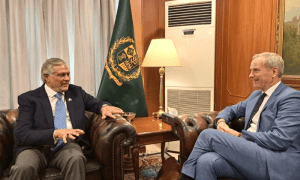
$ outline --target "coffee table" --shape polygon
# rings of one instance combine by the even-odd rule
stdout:
[[[134,127],[137,135],[135,143],[132,150],[132,157],[134,169],[135,177],[136,180],[140,179],[139,178],[139,146],[152,144],[161,143],[161,153],[162,163],[165,161],[164,156],[165,142],[179,140],[172,132],[172,126],[162,121],[162,119],[158,119],[153,117],[143,117],[141,118],[134,118],[131,122],[131,123]]]

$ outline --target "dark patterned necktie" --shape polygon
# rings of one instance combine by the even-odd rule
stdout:
[[[252,120],[255,115],[259,109],[259,108],[261,105],[264,99],[267,94],[266,93],[262,93],[257,102],[252,112],[250,119],[248,123],[247,130],[249,128],[251,123],[252,123]]]
[[[64,101],[63,101],[60,93],[58,93],[55,95],[57,98],[57,100],[55,108],[54,125],[55,129],[66,129],[66,110],[65,106]],[[64,145],[64,143],[62,139],[59,139],[56,146],[50,149],[53,151],[56,151],[63,147]]]

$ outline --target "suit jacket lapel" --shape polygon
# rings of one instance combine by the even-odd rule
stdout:
[[[51,106],[47,93],[46,93],[44,85],[42,85],[39,89],[38,94],[39,100],[41,103],[42,108],[49,125],[50,125],[50,127],[54,129],[54,120]]]
[[[271,97],[270,97],[262,110],[262,113],[266,108],[267,106],[275,100],[277,96],[286,86],[281,82],[272,94]],[[248,126],[249,121],[253,110],[256,103],[259,97],[258,95],[257,97],[252,99],[249,103],[250,107],[249,108],[249,114],[248,112],[245,118],[245,131]],[[259,121],[257,129],[259,128],[260,123]]]
[[[67,105],[67,109],[68,109],[71,122],[74,129],[75,129],[76,125],[75,117],[74,104],[74,100],[73,102],[74,96],[71,91],[70,92],[69,90],[65,92],[65,96]]]
[[[269,104],[270,104],[276,99],[279,94],[286,86],[281,82],[272,94],[270,98],[268,100],[264,107],[263,106],[262,112],[267,108]],[[257,131],[259,131],[260,126],[261,122],[262,121],[259,121],[257,127]]]
[[[272,94],[270,98],[269,98],[262,111],[264,111],[268,105],[274,101],[278,95],[286,86],[281,82]]]
[[[248,126],[251,116],[253,110],[262,92],[261,90],[259,94],[258,92],[258,94],[255,98],[249,99],[249,102],[247,106],[249,106],[247,109],[245,118],[245,122],[244,129],[246,130]]]

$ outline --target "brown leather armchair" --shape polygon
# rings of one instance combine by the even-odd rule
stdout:
[[[114,180],[124,179],[123,159],[124,151],[134,144],[136,132],[133,126],[121,116],[117,116],[116,119],[108,119],[102,120],[100,115],[86,111],[86,134],[87,139],[90,143],[90,147],[86,146],[83,146],[83,152],[94,152],[92,153],[86,153],[87,160],[86,169],[86,179],[97,180],[95,179]],[[18,116],[18,110],[0,110],[0,179],[5,179],[3,176],[5,170],[8,168],[12,161],[13,155],[14,134],[13,132],[16,125],[16,120]],[[43,170],[39,174],[39,179],[63,179],[61,172],[59,169],[49,167]]]
[[[176,116],[173,121],[172,126],[172,130],[175,135],[180,139],[180,152],[179,159],[181,167],[182,167],[184,163],[187,159],[189,156],[199,135],[204,129],[211,128],[216,128],[214,121],[218,114],[217,110],[209,113],[200,113],[193,115],[184,115]],[[234,120],[229,123],[229,127],[238,131],[241,131],[244,127],[244,118],[239,118],[241,119]],[[217,178],[220,179],[225,179],[223,178]],[[226,179],[229,180],[231,179]]]

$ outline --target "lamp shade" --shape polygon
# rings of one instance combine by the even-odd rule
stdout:
[[[142,65],[142,67],[158,67],[177,66],[181,66],[180,60],[172,40],[168,39],[153,39],[151,42],[144,59]]]

